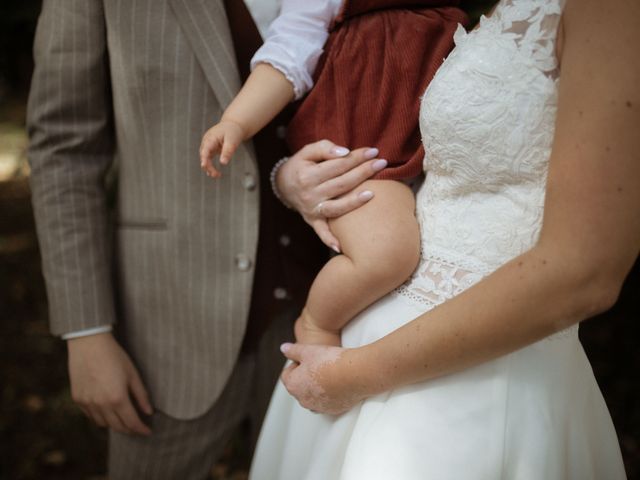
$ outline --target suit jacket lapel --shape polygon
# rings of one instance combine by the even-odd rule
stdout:
[[[222,107],[226,108],[240,88],[240,78],[238,73],[231,35],[226,14],[222,0],[170,0],[171,6],[208,80]]]

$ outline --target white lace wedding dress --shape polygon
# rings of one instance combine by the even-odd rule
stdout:
[[[253,480],[500,480],[614,480],[626,478],[612,421],[584,353],[575,327],[504,357],[452,375],[392,391],[370,399],[338,418],[304,411],[280,384],[275,390],[250,473]],[[421,226],[423,258],[415,274],[407,284],[368,308],[343,330],[343,344],[348,348],[370,343],[457,294],[534,244],[541,226],[546,176],[554,129],[559,71],[555,55],[555,38],[563,0],[502,0],[490,18],[483,18],[478,29],[467,34],[461,27],[455,35],[456,46],[429,86],[422,101],[421,127],[426,154],[426,180],[417,197],[417,212]]]

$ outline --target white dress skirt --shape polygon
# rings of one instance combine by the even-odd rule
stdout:
[[[251,479],[256,480],[499,480],[613,480],[626,478],[614,429],[607,409],[577,335],[577,329],[571,329],[511,354],[456,374],[402,388],[368,399],[347,413],[337,417],[315,414],[299,406],[280,383],[275,389],[253,461]],[[401,295],[387,296],[354,320],[344,331],[343,344],[348,347],[369,343],[418,315],[420,311]]]

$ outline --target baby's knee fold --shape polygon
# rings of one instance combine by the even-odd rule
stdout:
[[[410,244],[405,246],[406,248],[397,249],[394,253],[393,259],[394,268],[397,273],[397,278],[400,278],[400,283],[407,279],[415,270],[419,262],[420,256],[420,250],[419,245]]]
[[[390,288],[394,288],[398,286],[411,276],[418,264],[419,260],[419,249],[417,246],[415,250],[404,248],[394,248],[375,259],[370,259],[366,268],[365,274],[370,281],[378,285],[384,285]]]

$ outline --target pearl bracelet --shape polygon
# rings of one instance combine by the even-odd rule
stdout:
[[[279,191],[277,187],[277,175],[280,169],[289,159],[289,157],[284,157],[277,162],[276,162],[272,169],[270,173],[270,181],[272,190],[275,197],[286,207],[293,210],[295,209],[287,202],[285,200]]]

